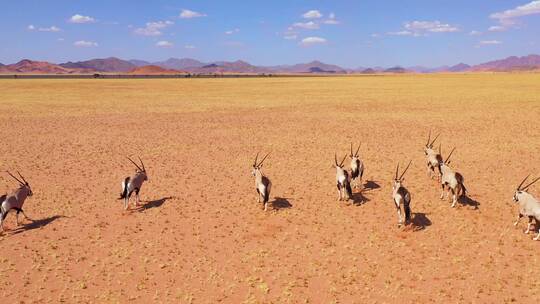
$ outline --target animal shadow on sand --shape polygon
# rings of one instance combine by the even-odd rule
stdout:
[[[367,180],[364,185],[364,187],[363,191],[370,191],[381,188],[381,186],[375,181],[371,180]]]
[[[458,202],[459,203],[462,205],[467,206],[471,206],[475,208],[472,210],[478,210],[479,208],[480,203],[477,201],[466,195],[463,195],[459,197]]]
[[[288,198],[278,197],[274,197],[274,201],[271,202],[271,206],[276,210],[283,209],[291,208],[293,206],[290,202]]]
[[[413,216],[411,222],[411,227],[413,231],[419,231],[423,230],[427,227],[432,225],[432,224],[431,220],[427,217],[425,213],[417,212],[418,213],[413,213]]]
[[[359,192],[353,192],[353,194],[351,198],[352,200],[352,205],[359,206],[364,204],[370,201],[371,200],[364,195],[363,196],[363,191]]]
[[[146,203],[140,206],[136,210],[140,212],[150,209],[155,208],[161,207],[166,201],[172,199],[173,197],[169,196],[171,197],[164,197],[160,199],[150,201],[146,201]]]
[[[62,218],[66,218],[66,216],[60,215],[56,215],[45,218],[31,221],[29,222],[31,223],[24,224],[12,230],[12,234],[17,234],[22,232],[36,229],[47,226],[48,225],[58,219]]]

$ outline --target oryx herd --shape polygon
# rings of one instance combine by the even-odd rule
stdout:
[[[452,201],[451,207],[455,207],[460,197],[465,196],[467,192],[462,175],[450,166],[450,158],[456,149],[454,147],[444,160],[440,143],[436,152],[433,147],[439,135],[432,140],[430,131],[424,149],[428,176],[432,179],[436,177],[442,188],[440,198],[444,201],[446,187],[446,197]],[[339,201],[353,199],[353,189],[363,190],[363,177],[365,168],[364,163],[360,157],[359,152],[361,145],[353,153],[353,146],[351,142],[349,155],[346,154],[338,164],[337,152],[335,153],[332,167],[336,169],[336,184]],[[19,213],[22,213],[25,219],[32,221],[24,212],[23,207],[25,200],[33,195],[31,188],[27,180],[17,171],[18,177],[6,171],[9,176],[19,183],[18,188],[8,195],[0,195],[0,234],[4,231],[3,223],[10,211],[16,211],[16,222],[19,226]],[[529,187],[540,180],[540,176],[524,186],[523,185],[529,177],[528,175],[519,185],[514,194],[513,199],[519,206],[518,216],[514,226],[518,225],[520,219],[525,215],[528,219],[526,234],[530,232],[534,219],[538,233],[533,240],[540,240],[540,201],[528,192]],[[398,227],[411,223],[411,194],[404,185],[404,177],[412,162],[411,160],[400,175],[399,164],[397,164],[394,177],[392,181],[392,196],[398,215]],[[135,193],[135,206],[139,206],[140,200],[139,194],[144,182],[148,180],[147,172],[143,162],[139,156],[140,165],[128,157],[127,158],[136,168],[134,176],[126,177],[122,182],[122,190],[119,199],[124,200],[123,207],[126,211],[129,207],[129,201],[133,193]],[[268,177],[262,172],[262,167],[269,154],[267,154],[258,162],[259,154],[257,152],[252,168],[252,174],[255,179],[255,186],[257,194],[257,203],[264,203],[264,211],[268,208],[272,183]],[[350,160],[350,172],[346,169],[344,163],[348,155]]]

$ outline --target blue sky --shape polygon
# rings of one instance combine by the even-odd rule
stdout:
[[[115,56],[125,59],[162,60],[172,57],[188,57],[206,61],[242,59],[257,65],[288,64],[318,60],[347,67],[412,65],[435,66],[462,62],[473,64],[514,55],[540,54],[540,1],[522,0],[443,0],[359,1],[347,0],[325,1],[280,0],[266,1],[207,1],[203,0],[183,1],[160,0],[148,1],[104,0],[85,1],[67,0],[5,0],[0,2],[0,63],[12,63],[24,58],[57,62],[83,60],[91,58]]]

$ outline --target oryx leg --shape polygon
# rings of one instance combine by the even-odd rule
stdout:
[[[533,218],[532,216],[528,216],[528,222],[526,231],[523,233],[527,234],[529,233],[531,229],[530,229],[533,224],[532,225]]]
[[[135,206],[137,207],[139,206],[140,198],[139,193],[140,189],[138,188],[136,188],[135,191],[136,198],[135,201]]]
[[[129,192],[124,199],[124,210],[128,210],[129,205],[129,201],[131,194],[131,192]]]
[[[427,168],[427,173],[429,178],[432,179],[433,179],[433,172],[434,172],[433,168],[429,162],[428,161]]]
[[[515,223],[514,221],[514,226],[517,226],[519,222],[523,216],[521,213],[518,213],[517,219]]]
[[[441,192],[440,199],[443,200],[444,200],[444,198],[445,184],[443,183],[441,183],[441,189],[442,187]]]
[[[342,197],[340,184],[338,182],[337,187],[338,197],[338,201],[341,201]]]
[[[260,203],[260,201],[261,195],[259,190],[257,187],[256,191],[257,189],[257,202]]]
[[[538,234],[537,235],[534,239],[536,241],[540,240],[540,227],[538,230]]]
[[[394,200],[396,206],[398,217],[398,227],[401,227],[403,220],[401,212],[400,203],[401,205],[401,199],[398,199],[398,201]]]
[[[457,193],[456,195],[457,191],[455,189],[451,188],[450,189],[452,193],[452,203],[451,207],[454,208],[457,202]]]

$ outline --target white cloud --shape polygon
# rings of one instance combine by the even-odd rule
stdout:
[[[162,35],[162,34],[161,30],[165,28],[174,24],[173,22],[169,21],[159,21],[155,22],[148,22],[144,28],[138,28],[134,30],[134,33],[138,35],[149,36],[158,36]]]
[[[496,25],[498,26],[492,26],[488,28],[488,31],[497,32],[504,31],[508,28],[507,27],[500,25]]]
[[[180,14],[180,18],[184,19],[188,19],[200,17],[204,17],[208,15],[201,13],[193,11],[187,9],[183,9]]]
[[[370,35],[371,37],[376,38],[380,37],[380,34],[376,33],[374,33]]]
[[[482,32],[474,30],[473,29],[470,33],[469,31],[469,35],[473,36],[477,36],[482,34]]]
[[[414,34],[413,32],[407,31],[403,30],[405,31],[390,32],[386,33],[389,35],[398,36],[413,36]]]
[[[81,40],[74,42],[74,44],[73,45],[77,47],[97,47],[98,45],[98,43],[90,41]]]
[[[326,39],[319,37],[308,37],[301,40],[300,44],[304,46],[310,46],[320,44],[324,44],[328,41]]]
[[[410,31],[420,32],[422,31],[433,32],[437,33],[440,32],[456,32],[460,30],[456,27],[449,24],[442,23],[436,20],[437,21],[414,21],[405,23],[405,28]]]
[[[235,28],[235,29],[224,32],[226,33],[224,34],[231,35],[235,33],[238,33],[240,30],[238,28]]]
[[[56,40],[61,42],[65,40],[64,38],[59,38]]]
[[[502,42],[498,40],[483,40],[479,42],[479,44],[484,45],[495,45],[502,44]]]
[[[57,32],[61,31],[61,29],[55,26],[51,26],[51,27],[44,28],[42,27],[38,28],[38,31],[45,32]]]
[[[336,17],[334,13],[330,13],[328,19],[323,22],[325,24],[332,25],[336,25],[340,23],[337,19],[336,21]]]
[[[319,25],[316,23],[312,21],[311,21],[303,23],[301,22],[294,23],[292,26],[297,28],[310,29],[319,29]]]
[[[162,40],[164,41],[158,41],[156,44],[157,47],[166,48],[170,48],[174,46],[174,44],[168,41]]]
[[[510,19],[530,15],[536,14],[540,14],[540,1],[531,1],[530,3],[508,10],[502,12],[492,13],[489,18],[502,20],[503,19]]]
[[[80,24],[87,23],[91,23],[95,22],[95,19],[89,16],[85,16],[78,14],[74,14],[69,20],[70,23],[75,23]]]
[[[27,29],[31,31],[36,29],[34,25],[31,24],[27,26]]]
[[[197,48],[193,45],[185,45],[184,48],[187,49],[194,49]]]
[[[321,18],[323,15],[317,10],[310,10],[302,15],[303,18],[308,19],[314,19]]]
[[[292,34],[288,35],[284,35],[283,38],[287,40],[295,40],[297,39],[297,35],[295,34]]]

